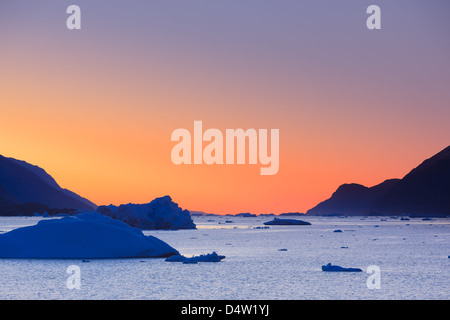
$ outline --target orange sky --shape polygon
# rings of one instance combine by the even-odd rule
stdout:
[[[371,186],[390,178],[401,177],[422,161],[449,145],[449,46],[442,29],[445,17],[427,15],[422,22],[405,29],[403,25],[423,12],[421,6],[414,7],[410,17],[403,15],[392,21],[386,18],[385,28],[376,35],[360,26],[359,8],[349,2],[342,8],[344,17],[334,17],[332,7],[322,16],[318,7],[262,5],[257,18],[247,19],[246,11],[233,1],[224,10],[208,6],[206,15],[179,10],[160,4],[159,16],[141,16],[147,11],[129,7],[125,10],[118,4],[104,10],[83,0],[80,4],[85,18],[82,30],[70,31],[58,24],[67,17],[61,7],[45,1],[41,8],[36,3],[26,10],[18,10],[12,3],[3,6],[3,14],[10,13],[0,24],[0,69],[0,154],[26,161],[44,168],[58,183],[98,204],[144,203],[168,193],[183,208],[223,214],[243,212],[261,213],[304,212],[329,196],[341,183],[354,182]],[[170,141],[172,130],[186,128],[193,132],[193,120],[202,120],[204,128],[280,129],[280,170],[275,176],[260,176],[259,165],[173,165],[169,154],[175,143]],[[401,14],[401,7],[386,3],[384,8]],[[113,22],[107,18],[110,14],[122,15]],[[290,12],[296,9],[304,19],[298,19]]]

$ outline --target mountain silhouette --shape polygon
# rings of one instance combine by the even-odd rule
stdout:
[[[66,189],[61,188],[53,178],[43,169],[23,161],[5,157],[0,155],[0,215],[16,215],[21,214],[25,215],[34,213],[33,211],[42,213],[42,211],[62,212],[65,210],[91,210],[97,207],[94,203]]]
[[[356,183],[342,185],[334,192],[330,198],[320,203],[315,207],[306,212],[307,215],[323,215],[327,216],[342,215],[348,216],[353,215],[368,215],[370,212],[370,208],[376,200],[383,196],[385,193],[400,181],[399,179],[390,179],[370,188]]]
[[[397,184],[375,202],[371,207],[371,214],[376,215],[409,215],[428,216],[432,215],[441,216],[450,216],[450,146],[425,161],[417,167],[411,171]]]
[[[399,215],[422,216],[450,216],[450,145],[448,147],[423,162],[401,179],[392,179],[370,188],[357,184],[342,184],[330,198],[320,203],[315,207],[307,211],[307,215]]]

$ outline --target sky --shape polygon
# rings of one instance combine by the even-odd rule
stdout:
[[[450,37],[449,0],[356,1],[246,0],[164,0],[154,1],[94,0],[49,1],[1,0],[0,8],[0,154],[29,162],[45,169],[61,185],[100,205],[149,202],[156,197],[168,195],[183,208],[221,214],[245,212],[262,213],[304,212],[327,198],[343,183],[357,183],[372,186],[391,178],[401,178],[424,160],[448,146],[450,134]],[[195,120],[201,120],[205,129],[279,129],[279,172],[275,175],[259,175],[260,165],[175,165],[171,160],[171,133],[180,127],[192,131]],[[366,8],[373,3],[381,7],[381,30],[368,30]],[[81,30],[68,30],[66,8],[73,3],[81,8]]]

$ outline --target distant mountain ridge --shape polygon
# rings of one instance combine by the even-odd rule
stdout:
[[[69,190],[61,188],[53,178],[43,169],[37,166],[32,165],[24,161],[5,157],[0,155],[0,215],[13,215],[22,214],[27,215],[34,210],[41,211],[46,208],[51,209],[61,209],[91,210],[97,207],[94,203],[76,194]]]
[[[381,197],[391,188],[401,180],[398,179],[390,179],[370,188],[356,183],[346,184],[340,185],[330,198],[320,203],[315,207],[306,212],[307,215],[323,215],[327,216],[346,215],[352,216],[355,215],[367,215],[370,213],[370,209],[374,202]]]
[[[450,216],[450,146],[449,146],[432,157],[424,161],[417,167],[412,170],[382,197],[375,202],[371,208],[371,214],[378,215],[400,215],[404,214],[413,215],[446,215]]]
[[[450,216],[450,145],[437,154],[424,161],[401,179],[392,179],[370,188],[357,184],[343,184],[336,190],[330,198],[320,203],[313,208],[307,211],[306,215],[391,215],[432,216]]]

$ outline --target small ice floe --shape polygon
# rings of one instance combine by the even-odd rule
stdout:
[[[401,219],[399,220],[407,221],[411,220],[410,219],[406,217],[401,217]]]
[[[311,225],[311,223],[305,221],[294,219],[284,219],[276,218],[276,217],[271,221],[265,222],[264,225]]]
[[[338,229],[337,229],[332,232],[339,233],[343,231],[339,229]]]
[[[361,272],[363,271],[359,268],[346,268],[328,263],[327,265],[322,266],[322,271],[331,272]]]
[[[215,252],[211,252],[213,253],[198,256],[186,257],[182,255],[174,255],[169,257],[165,259],[165,261],[170,262],[194,263],[203,262],[219,262],[225,258],[225,256],[219,255]]]
[[[347,246],[342,246],[339,248],[346,249],[349,247]]]

